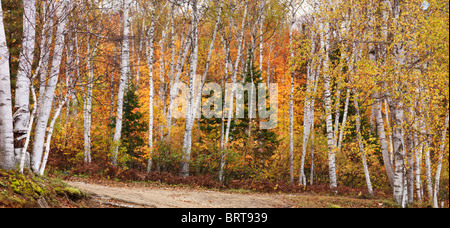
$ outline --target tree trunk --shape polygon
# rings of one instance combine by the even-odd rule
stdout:
[[[416,192],[417,198],[419,202],[422,202],[422,184],[421,177],[422,173],[421,169],[422,159],[423,150],[423,146],[422,142],[419,142],[419,137],[417,133],[418,132],[414,132],[414,146],[415,166],[415,172],[414,170],[415,175],[416,187]]]
[[[260,42],[259,47],[260,51],[259,60],[260,80],[261,81],[262,81],[263,73],[263,59],[264,43],[263,45],[264,39],[264,32],[263,34],[264,26],[264,13],[266,1],[264,0],[262,0],[261,5],[260,18],[259,23]],[[267,83],[270,83],[268,80]]]
[[[130,46],[129,39],[131,26],[129,14],[130,0],[125,0],[123,8],[124,19],[123,38],[122,44],[121,65],[121,74],[118,94],[117,103],[117,109],[116,124],[114,136],[113,140],[112,161],[112,165],[117,166],[118,164],[118,155],[121,137],[122,126],[123,122],[123,100],[126,89],[127,89],[128,79],[130,71]]]
[[[313,59],[308,63],[306,94],[305,98],[304,113],[303,133],[302,150],[302,154],[300,168],[299,183],[306,186],[306,177],[304,171],[304,166],[306,157],[308,141],[310,140],[311,129],[314,125],[313,120],[314,122],[314,110],[315,94],[317,83],[316,78],[318,73],[318,69],[315,69],[317,65]],[[316,32],[312,31],[311,38],[312,45],[310,54],[313,56],[315,52],[316,46],[316,42],[314,41],[315,37],[315,33]],[[311,156],[311,161],[313,158]]]
[[[361,115],[358,102],[358,96],[356,91],[354,91],[355,96],[354,101],[354,103],[356,111],[356,129],[358,144],[360,151],[363,164],[364,173],[365,175],[366,183],[370,197],[374,195],[370,178],[370,175],[366,158],[365,154],[363,141],[361,133]]]
[[[166,140],[170,140],[172,121],[172,117],[174,105],[174,100],[178,94],[178,90],[177,86],[179,82],[180,77],[182,73],[188,53],[192,44],[192,40],[189,38],[187,38],[185,43],[184,44],[184,49],[182,46],[182,51],[180,51],[180,57],[177,62],[176,69],[176,74],[173,85],[170,90],[169,103],[169,105],[166,120],[167,118],[167,127],[168,131]]]
[[[232,84],[231,93],[225,96],[225,103],[229,103],[227,121],[227,125],[225,133],[225,141],[224,146],[225,150],[228,149],[229,137],[231,125],[233,114],[233,103],[234,97],[236,93],[237,73],[239,66],[240,60],[242,56],[242,46],[245,30],[245,23],[248,11],[248,6],[246,2],[245,6],[244,13],[241,26],[241,31],[240,35],[238,39],[238,48],[237,55],[232,75]],[[223,176],[225,161],[226,154],[222,154],[219,176],[219,181],[223,181]],[[226,56],[228,62],[230,55],[229,51],[229,47],[226,48],[227,51]],[[227,65],[231,67],[229,63]]]
[[[219,10],[214,29],[212,37],[210,42],[209,49],[207,57],[205,66],[205,70],[202,77],[201,82],[197,88],[197,92],[195,97],[194,110],[194,116],[196,117],[200,114],[197,112],[201,112],[201,100],[203,87],[206,81],[206,78],[208,74],[210,66],[212,55],[213,50],[215,41],[221,20],[221,17],[223,8],[224,0],[222,0],[219,7]]]
[[[23,29],[22,46],[19,61],[19,65],[16,84],[14,114],[14,134],[16,158],[19,158],[25,142],[27,133],[30,116],[30,101],[29,103],[32,68],[34,55],[35,41],[36,11],[35,0],[25,0],[23,3],[24,14],[23,15]]]
[[[424,152],[425,150],[425,166],[426,172],[425,170],[427,190],[428,198],[431,200],[433,197],[432,178],[432,172],[431,159],[430,155],[431,149],[429,139],[428,137],[425,141]]]
[[[180,176],[185,177],[189,176],[189,165],[191,153],[192,143],[192,131],[195,118],[195,106],[194,102],[195,96],[195,81],[197,69],[198,51],[198,37],[199,11],[197,3],[197,0],[192,1],[192,50],[190,58],[189,86],[188,103],[186,111],[186,117],[185,130],[183,144],[183,154],[180,173]]]
[[[31,159],[31,168],[34,173],[39,174],[42,161],[43,152],[46,134],[47,127],[53,103],[56,87],[58,82],[64,46],[65,37],[64,32],[67,21],[67,1],[62,1],[56,10],[58,20],[57,27],[56,36],[51,69],[47,84],[45,88],[45,93],[40,93],[40,99],[42,103],[38,104],[39,108],[36,123],[34,143]]]
[[[15,168],[14,147],[13,122],[12,108],[11,93],[10,72],[9,63],[9,51],[7,45],[5,33],[3,16],[2,5],[0,1],[0,117],[0,168],[8,170]]]
[[[385,131],[383,117],[382,119],[381,106],[379,99],[375,107],[375,117],[377,128],[378,134],[380,141],[381,149],[384,165],[386,170],[387,176],[392,188],[394,187],[394,171],[391,165],[392,163],[390,159],[389,153],[389,149],[387,144],[386,135]]]
[[[149,30],[148,39],[146,39],[147,43],[146,42],[147,48],[147,62],[149,70],[149,128],[148,143],[150,152],[147,167],[147,173],[151,172],[152,165],[153,161],[152,157],[153,153],[153,136],[154,120],[153,109],[154,91],[153,72],[154,50],[154,35],[155,31],[154,24],[154,9],[152,5],[151,12],[151,22]]]
[[[291,76],[290,100],[289,107],[289,117],[290,115],[289,122],[289,142],[290,170],[290,181],[292,185],[294,182],[294,141],[293,143],[294,137],[294,104],[295,82],[295,73],[293,69],[290,70],[292,70],[290,74]],[[295,18],[292,18],[290,23],[289,34],[290,54],[291,64],[292,62],[291,68],[295,67],[294,66],[293,61],[294,61],[293,38],[293,29],[295,21]],[[300,179],[303,181],[299,182],[304,185],[306,185],[306,179],[303,170],[301,169]],[[308,126],[309,128],[309,123]]]
[[[404,193],[405,187],[405,172],[406,174],[405,165],[405,153],[403,141],[403,131],[402,131],[404,111],[403,110],[403,105],[401,101],[397,101],[394,108],[394,116],[393,123],[394,121],[393,133],[393,137],[394,157],[395,161],[394,164],[395,168],[394,179],[394,198],[397,203],[403,207],[405,202],[403,200],[405,192]]]
[[[323,67],[324,88],[326,119],[326,130],[328,150],[329,173],[330,179],[330,187],[334,192],[337,185],[337,180],[335,158],[335,148],[333,126],[332,114],[331,105],[331,87],[329,75],[329,58],[328,54],[330,50],[329,40],[329,26],[326,22],[322,22],[320,26],[321,28],[321,43]]]
[[[351,92],[350,88],[347,88],[346,93],[347,93],[346,97],[344,110],[342,123],[341,126],[339,133],[338,143],[338,147],[337,151],[340,152],[342,147],[342,143],[344,134],[344,132],[346,125],[348,115],[349,101],[351,93]]]
[[[414,178],[413,169],[414,165],[413,152],[413,138],[411,126],[413,125],[412,120],[414,119],[414,115],[412,111],[412,108],[408,108],[408,113],[406,116],[406,125],[405,129],[406,133],[405,138],[405,144],[407,161],[406,166],[406,176],[407,188],[408,204],[412,204],[414,201]]]
[[[46,143],[45,148],[45,152],[43,156],[43,160],[41,164],[41,166],[39,170],[39,175],[43,176],[44,174],[50,151],[51,143],[51,139],[53,134],[54,126],[60,114],[62,109],[68,100],[70,96],[70,94],[67,94],[64,100],[64,101],[61,102],[56,110],[56,111],[49,126],[49,128],[47,132]]]
[[[84,107],[83,111],[84,121],[84,162],[88,164],[91,163],[91,142],[92,108],[92,102],[94,74],[94,60],[98,44],[98,40],[91,53],[90,37],[87,40],[87,53],[88,57],[87,64],[88,73],[87,90],[85,94]]]
[[[438,164],[436,172],[435,182],[433,198],[433,207],[435,208],[439,208],[438,201],[439,188],[441,171],[442,170],[443,158],[445,154],[445,144],[446,140],[447,130],[449,126],[449,112],[447,109],[447,113],[445,118],[445,122],[442,135],[441,143],[440,147]]]

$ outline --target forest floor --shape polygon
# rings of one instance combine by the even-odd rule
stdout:
[[[388,200],[382,199],[366,199],[356,196],[334,196],[310,193],[297,193],[293,194],[285,193],[257,193],[244,190],[215,190],[200,188],[194,188],[183,186],[174,186],[151,183],[135,182],[121,182],[105,180],[101,181],[94,181],[87,179],[81,178],[76,180],[64,181],[69,185],[89,194],[92,198],[101,204],[116,207],[157,208],[378,208],[395,207],[395,204]]]

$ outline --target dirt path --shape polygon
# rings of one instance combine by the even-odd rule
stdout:
[[[137,207],[164,208],[275,208],[292,207],[293,203],[289,199],[289,195],[279,194],[248,194],[205,190],[176,188],[145,186],[133,186],[129,187],[121,186],[108,186],[79,182],[69,182],[68,180],[67,184],[90,194],[95,197],[102,199],[112,199],[126,205],[131,205]]]

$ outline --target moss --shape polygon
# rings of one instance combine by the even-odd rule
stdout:
[[[39,207],[38,200],[43,199],[48,202],[50,207],[64,207],[69,204],[75,206],[77,205],[76,201],[81,200],[88,199],[88,196],[84,193],[77,189],[67,187],[67,185],[60,180],[42,176],[34,175],[30,170],[25,170],[23,174],[16,171],[6,171],[0,169],[0,207],[11,207],[15,208],[34,207]]]
[[[65,187],[63,188],[56,188],[54,189],[57,194],[60,195],[65,195],[72,200],[79,200],[85,198],[87,198],[87,194],[86,194],[82,192],[78,189],[69,187]]]
[[[42,196],[43,192],[42,188],[39,185],[38,186],[34,180],[22,174],[16,174],[16,175],[12,177],[9,179],[10,183],[10,187],[15,193],[27,196],[30,196],[36,199]]]
[[[332,204],[328,203],[330,204],[327,204],[327,207],[330,208],[342,208],[338,205]]]

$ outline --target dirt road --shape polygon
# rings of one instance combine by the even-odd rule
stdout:
[[[281,208],[294,206],[289,199],[289,195],[281,194],[251,194],[228,192],[206,190],[174,188],[170,187],[140,186],[109,186],[80,182],[74,182],[66,181],[68,185],[75,187],[101,200],[110,199],[120,202],[120,204],[136,207],[161,208]]]

